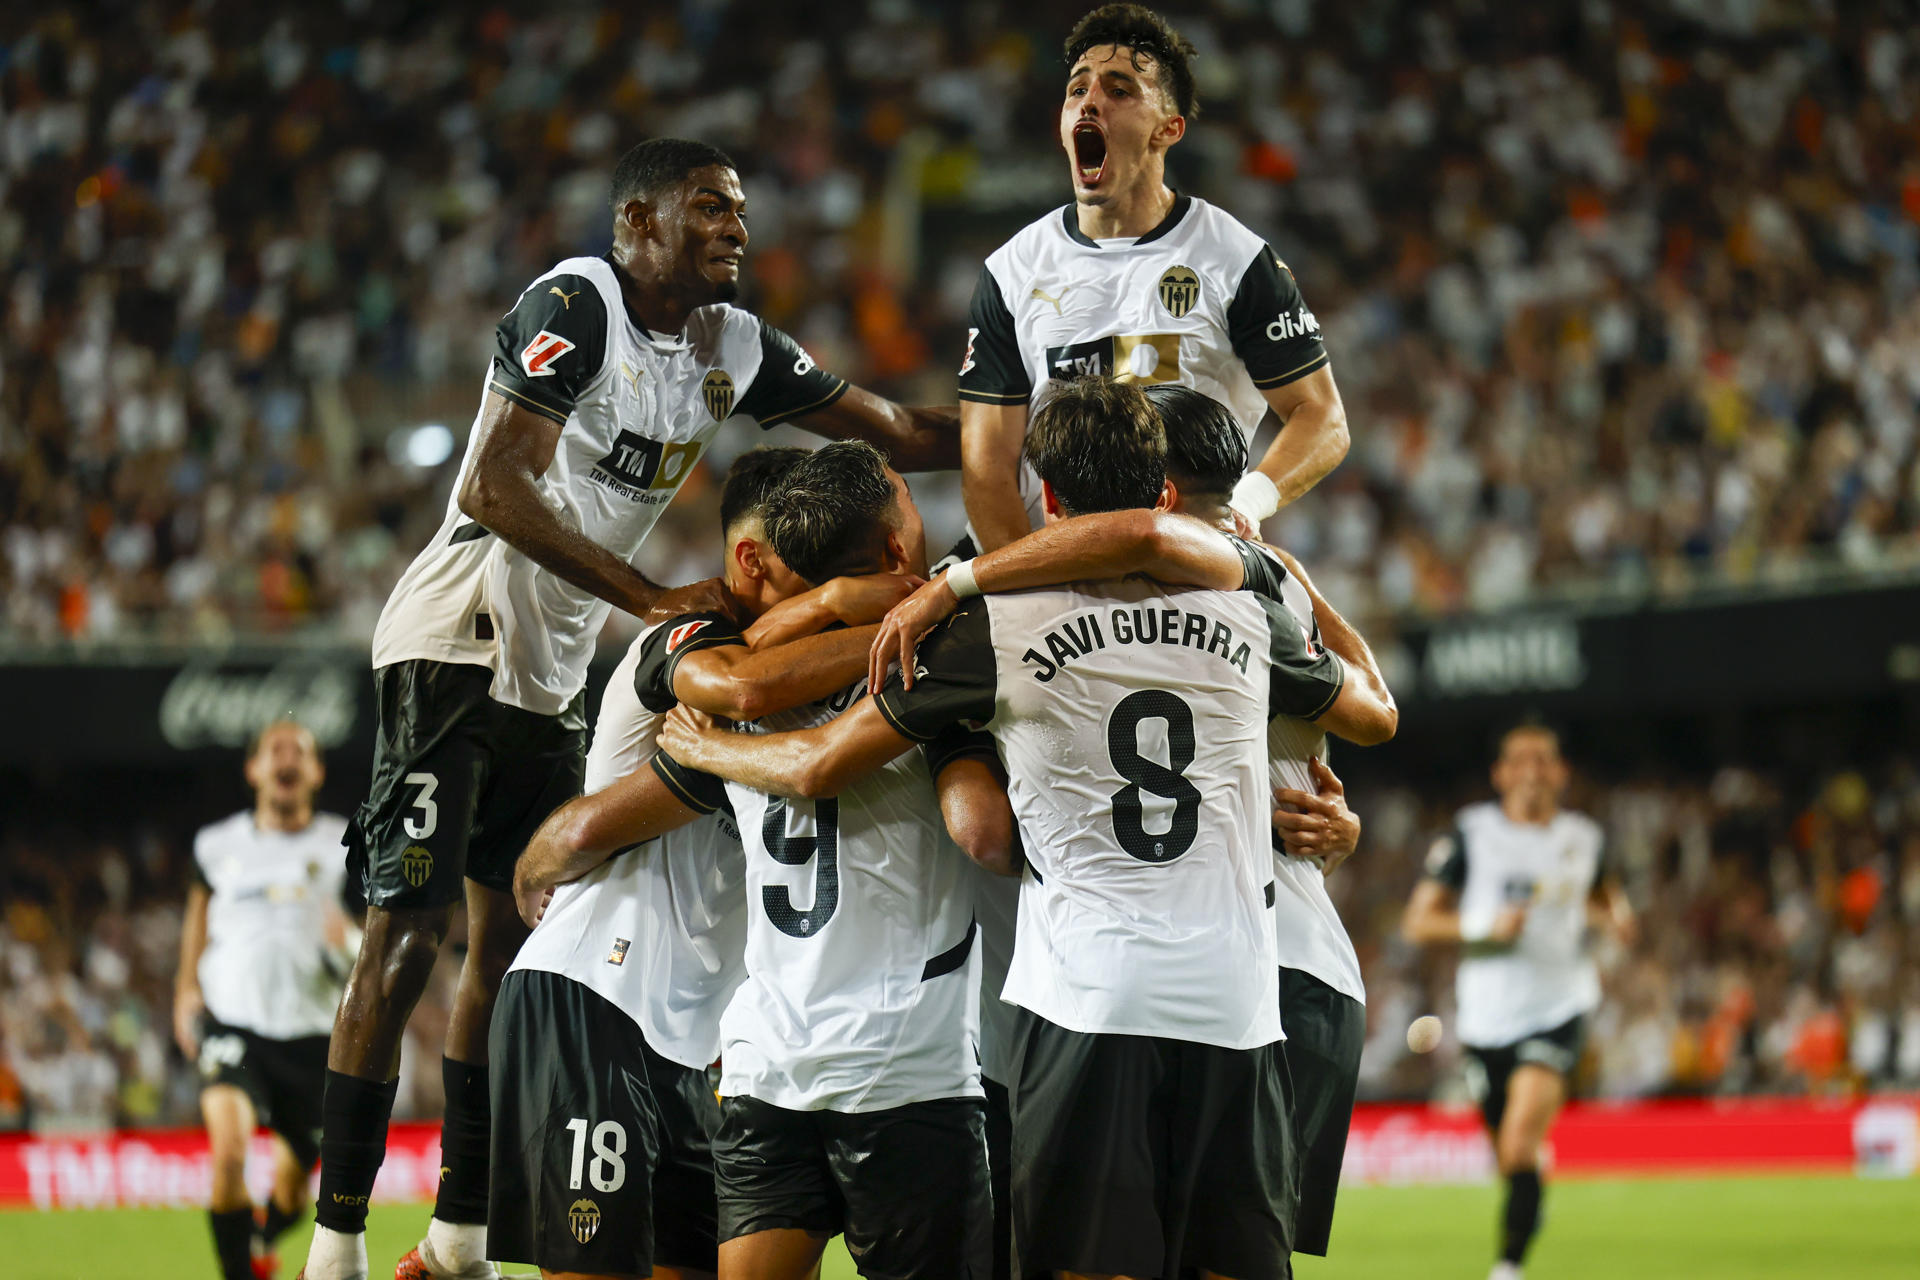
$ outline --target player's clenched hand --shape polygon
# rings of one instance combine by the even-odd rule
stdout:
[[[1285,851],[1292,856],[1324,858],[1323,870],[1330,874],[1356,850],[1361,828],[1359,817],[1345,804],[1343,784],[1324,762],[1315,757],[1308,764],[1316,788],[1313,794],[1289,788],[1275,789],[1273,823]]]
[[[952,613],[959,602],[943,574],[919,588],[890,611],[882,621],[870,653],[868,688],[876,692],[883,686],[889,667],[897,662],[901,666],[904,686],[911,689],[914,682],[914,657],[918,642],[930,629]]]
[[[720,577],[697,582],[667,591],[658,596],[643,620],[648,625],[657,625],[689,613],[702,612],[718,612],[733,617],[733,601]]]
[[[197,1060],[199,1049],[199,1020],[205,1008],[203,996],[198,989],[177,989],[173,1009],[173,1024],[176,1041],[187,1061],[191,1063]]]
[[[838,578],[828,584],[828,604],[837,620],[849,626],[859,626],[880,621],[887,613],[913,592],[925,584],[925,580],[915,575],[884,572]]]
[[[678,703],[662,723],[657,740],[659,748],[680,763],[694,769],[707,769],[711,766],[705,759],[706,738],[719,730],[713,717]]]

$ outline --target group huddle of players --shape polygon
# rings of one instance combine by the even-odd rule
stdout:
[[[1017,234],[982,267],[954,409],[904,409],[825,373],[787,336],[735,306],[747,208],[732,162],[700,142],[656,139],[628,152],[613,176],[614,251],[558,263],[500,321],[481,408],[443,524],[392,592],[373,642],[378,727],[373,788],[343,836],[369,911],[336,1014],[233,1024],[208,989],[214,1035],[180,1024],[208,1072],[217,1158],[241,1100],[294,1140],[266,1233],[289,1220],[303,1173],[322,1161],[308,1280],[365,1278],[364,1220],[385,1145],[404,1029],[462,900],[469,943],[446,1036],[441,1186],[426,1237],[397,1267],[399,1280],[495,1277],[498,1258],[564,1277],[700,1276],[803,1280],[837,1233],[868,1277],[1289,1275],[1291,1252],[1325,1253],[1365,1025],[1359,962],[1322,883],[1358,840],[1324,743],[1390,738],[1398,713],[1371,653],[1291,558],[1251,539],[1260,522],[1339,463],[1347,431],[1318,325],[1274,251],[1222,211],[1165,185],[1164,157],[1196,114],[1189,45],[1150,10],[1110,4],[1074,28],[1060,129],[1076,200]],[[210,972],[223,897],[325,898],[311,851],[341,833],[267,798],[312,772],[268,757],[312,745],[283,725],[252,756],[262,805],[201,836],[198,941],[183,956],[182,993]],[[724,422],[797,422],[833,444],[745,451],[723,482],[719,579],[665,593],[630,562]],[[924,530],[902,471],[960,469],[970,533],[930,578]],[[247,1274],[260,1234],[236,1177],[215,1187],[215,1245],[229,1278]],[[596,637],[615,606],[646,624],[610,680],[590,735],[581,708]],[[1284,429],[1251,471],[1247,441],[1270,410]],[[284,992],[325,982],[313,964],[273,979]],[[311,1078],[326,1045],[319,1113]]]

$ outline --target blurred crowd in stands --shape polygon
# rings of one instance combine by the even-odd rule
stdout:
[[[492,324],[526,282],[559,258],[608,246],[607,178],[620,150],[647,135],[694,135],[732,150],[750,195],[749,302],[839,373],[913,401],[951,401],[965,306],[981,258],[1004,234],[1067,196],[1054,130],[1061,35],[1090,2],[696,0],[647,6],[330,3],[295,6],[149,1],[98,25],[59,5],[0,26],[0,638],[46,640],[323,630],[363,638],[398,571],[435,523],[480,393]],[[1703,580],[1767,580],[1791,564],[1865,568],[1920,559],[1920,17],[1912,3],[1783,5],[1695,0],[1335,4],[1325,0],[1186,0],[1167,9],[1199,47],[1203,117],[1173,154],[1176,177],[1272,239],[1324,326],[1355,440],[1347,465],[1267,530],[1306,559],[1335,603],[1364,618],[1491,608],[1575,582],[1671,593]],[[682,579],[709,571],[709,521],[680,516],[655,536],[647,566]],[[950,485],[929,515],[935,534],[959,530]],[[739,431],[711,455],[719,465],[747,441]]]
[[[1606,1003],[1592,1022],[1579,1080],[1582,1093],[1615,1098],[1781,1092],[1831,1096],[1920,1087],[1920,768],[1899,758],[1867,773],[1838,772],[1809,783],[1732,768],[1684,780],[1633,779],[1580,787],[1572,801],[1601,820],[1642,924],[1632,950],[1600,949]],[[197,1113],[195,1076],[172,1045],[170,1003],[192,828],[212,818],[202,798],[143,805],[139,821],[59,819],[0,833],[0,1125],[52,1129],[191,1120]],[[1424,1058],[1408,1053],[1404,1033],[1412,1018],[1431,1011],[1451,1023],[1451,967],[1399,941],[1399,914],[1456,802],[1473,796],[1431,797],[1405,787],[1354,786],[1365,827],[1361,852],[1328,882],[1362,956],[1370,1003],[1362,1097],[1462,1100],[1465,1088],[1455,1041]],[[436,1115],[441,1101],[437,1056],[457,963],[451,947],[410,1034],[401,1113]]]

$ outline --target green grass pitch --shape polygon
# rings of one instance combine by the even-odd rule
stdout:
[[[1847,1177],[1756,1177],[1716,1179],[1571,1180],[1550,1184],[1546,1226],[1526,1269],[1530,1280],[1793,1280],[1838,1277],[1848,1280],[1911,1280],[1920,1274],[1920,1180],[1865,1182]],[[1298,1259],[1300,1280],[1482,1280],[1490,1265],[1498,1193],[1491,1187],[1351,1187],[1342,1193],[1332,1259]],[[211,1280],[216,1275],[204,1215],[188,1210],[0,1212],[0,1275],[7,1280]],[[419,1237],[428,1212],[423,1205],[376,1207],[368,1236],[375,1280]],[[291,1280],[306,1252],[304,1228],[285,1241],[281,1280]],[[855,1272],[836,1243],[822,1280],[851,1280]]]

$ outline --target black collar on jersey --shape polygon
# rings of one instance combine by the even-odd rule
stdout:
[[[1192,202],[1190,197],[1176,190],[1174,203],[1167,216],[1154,228],[1134,241],[1134,245],[1143,245],[1170,234],[1182,220]],[[1063,226],[1066,233],[1072,240],[1084,246],[1097,249],[1103,247],[1100,242],[1085,235],[1078,226],[1075,203],[1070,203],[1063,207]]]

